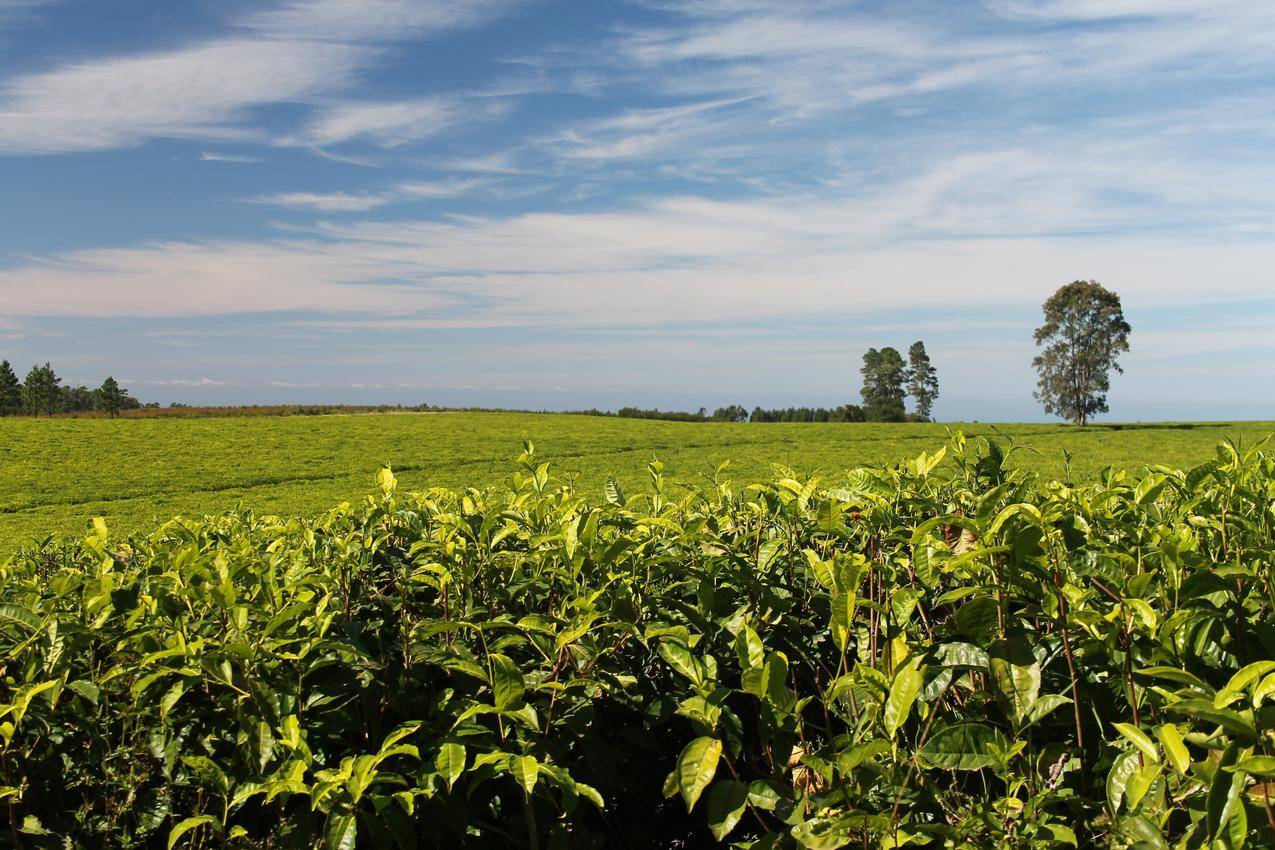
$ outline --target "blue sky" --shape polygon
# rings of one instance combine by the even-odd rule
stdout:
[[[109,371],[145,400],[209,403],[344,401],[571,407],[834,404],[857,399],[861,351],[925,339],[941,375],[940,419],[1035,419],[1032,332],[1047,294],[1073,278],[1097,279],[1121,294],[1135,334],[1111,396],[1111,419],[1275,418],[1275,4],[1265,0],[1000,0],[577,2],[545,0],[0,0],[0,354],[20,367],[50,359],[68,381],[97,384]]]

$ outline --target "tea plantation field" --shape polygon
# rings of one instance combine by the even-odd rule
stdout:
[[[1217,441],[1228,436],[1247,446],[1275,430],[1275,423],[1100,425],[1079,432],[1065,425],[909,424],[764,424],[684,423],[566,415],[469,412],[261,418],[104,420],[0,419],[0,550],[9,551],[26,540],[57,532],[80,533],[88,517],[105,515],[113,531],[127,532],[179,513],[201,515],[241,505],[270,513],[305,514],[364,497],[380,464],[391,464],[405,489],[480,486],[504,482],[526,439],[535,443],[539,457],[552,461],[555,474],[574,482],[589,495],[598,495],[609,476],[630,489],[645,483],[649,460],[659,458],[670,481],[703,484],[722,461],[731,461],[722,475],[737,482],[771,479],[773,462],[820,475],[827,486],[835,485],[848,467],[896,461],[942,445],[950,427],[971,435],[992,435],[1026,449],[1012,456],[1015,463],[1055,477],[1064,473],[1064,450],[1071,453],[1073,476],[1085,480],[1108,464],[1136,471],[1150,462],[1186,467],[1212,456]]]
[[[1275,847],[1275,465],[1271,447],[1194,446],[1195,429],[1097,432],[1022,431],[1044,465],[1069,442],[1088,458],[1208,454],[1183,471],[1118,472],[1075,484],[1014,470],[997,444],[958,436],[915,450],[924,428],[727,428],[470,416],[310,423],[320,440],[306,442],[279,420],[237,433],[237,452],[199,453],[219,432],[153,431],[153,446],[116,430],[192,483],[207,471],[249,482],[254,462],[293,471],[295,491],[341,492],[373,476],[321,474],[358,464],[355,438],[419,461],[416,478],[507,475],[507,488],[408,490],[381,467],[357,503],[290,520],[238,511],[173,521],[127,540],[99,521],[82,535],[19,551],[0,566],[0,846],[36,850],[94,846],[135,850],[699,850],[912,850],[1252,850]],[[608,463],[634,478],[637,459],[658,445],[688,477],[708,458],[733,453],[751,477],[767,453],[831,469],[856,453],[916,453],[904,463],[850,470],[825,486],[782,471],[749,484],[679,488],[654,465],[642,487],[573,490],[538,453],[503,457],[512,431],[543,426],[559,440],[554,449],[592,489]],[[148,466],[116,446],[97,458],[134,479]],[[144,502],[156,511],[180,502],[164,493]],[[202,492],[212,507],[225,491]]]

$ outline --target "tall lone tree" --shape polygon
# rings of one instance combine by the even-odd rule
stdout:
[[[60,379],[47,361],[43,366],[33,366],[26,377],[23,388],[23,402],[28,411],[36,415],[46,413],[50,415],[60,408],[61,392]]]
[[[1123,373],[1118,361],[1119,354],[1129,351],[1128,337],[1132,329],[1124,317],[1119,296],[1094,281],[1077,280],[1058,289],[1043,305],[1044,324],[1035,330],[1035,343],[1045,349],[1032,361],[1039,375],[1035,398],[1042,403],[1047,412],[1070,420],[1077,425],[1084,426],[1092,415],[1108,411],[1109,372]]]
[[[907,374],[908,394],[914,399],[916,416],[923,421],[931,421],[933,404],[939,395],[939,386],[936,369],[934,368],[922,340],[912,344],[908,352],[908,365]]]
[[[125,394],[112,376],[108,376],[98,391],[98,402],[102,410],[108,412],[112,419],[117,415],[123,406]]]
[[[22,386],[8,360],[0,361],[0,416],[16,415],[22,411]]]
[[[879,350],[872,348],[865,352],[861,372],[864,382],[861,391],[866,421],[903,421],[906,417],[905,400],[906,365],[900,353],[892,347],[886,347]]]

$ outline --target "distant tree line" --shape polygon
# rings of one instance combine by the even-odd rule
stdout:
[[[832,408],[820,407],[795,407],[771,409],[756,407],[750,412],[739,404],[716,408],[711,414],[704,406],[693,412],[623,407],[614,413],[593,409],[576,412],[586,415],[696,422],[825,422],[837,423],[915,421],[931,421],[933,406],[940,393],[937,373],[922,341],[916,341],[908,350],[907,361],[895,348],[870,349],[863,355],[861,405],[849,403]],[[909,396],[913,401],[913,410],[909,413],[905,402]]]
[[[52,415],[56,413],[74,413],[90,411],[102,411],[114,417],[124,410],[141,408],[142,404],[121,387],[113,377],[108,376],[99,388],[64,386],[49,362],[33,366],[21,382],[7,359],[0,363],[0,416],[23,415]]]
[[[797,407],[770,409],[756,407],[750,412],[740,404],[717,408],[711,413],[705,408],[699,408],[696,412],[638,408],[630,406],[623,407],[614,413],[593,408],[574,412],[581,415],[691,422],[861,422],[866,421],[861,407],[852,403],[835,408],[813,407]]]

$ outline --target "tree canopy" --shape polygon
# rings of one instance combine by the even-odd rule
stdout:
[[[59,410],[60,404],[61,380],[54,371],[49,362],[44,364],[33,366],[27,375],[23,385],[23,403],[28,412],[37,415],[44,413],[50,415]]]
[[[908,393],[914,400],[916,417],[923,421],[931,421],[933,404],[939,395],[937,371],[933,366],[923,342],[918,340],[911,345],[908,354]]]
[[[907,366],[901,355],[895,348],[887,346],[881,349],[871,348],[864,354],[862,367],[863,385],[861,392],[865,417],[870,421],[904,421],[906,417],[905,400],[905,385],[907,378]]]
[[[1070,420],[1080,426],[1085,425],[1093,414],[1108,412],[1107,396],[1110,386],[1110,372],[1123,372],[1118,362],[1119,355],[1129,350],[1128,337],[1132,329],[1124,317],[1119,296],[1094,281],[1077,280],[1058,289],[1043,305],[1044,322],[1035,332],[1035,343],[1045,348],[1032,362],[1038,373],[1038,388],[1034,395],[1047,412]]]
[[[22,408],[22,385],[10,364],[8,360],[0,361],[0,416],[6,416],[20,413]]]
[[[124,403],[125,394],[112,376],[107,376],[98,392],[98,406],[113,418],[118,414]]]

